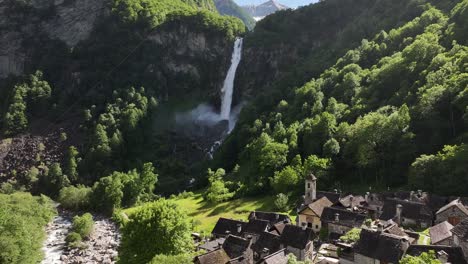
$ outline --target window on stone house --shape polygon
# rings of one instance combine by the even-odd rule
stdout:
[[[319,225],[316,225],[316,229],[319,229]]]
[[[310,183],[308,183],[308,188],[311,188]]]

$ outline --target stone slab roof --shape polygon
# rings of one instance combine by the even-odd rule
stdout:
[[[452,238],[452,233],[451,231],[454,227],[449,222],[445,221],[441,223],[434,226],[429,229],[430,239],[431,237],[431,243],[436,244],[448,238]]]
[[[248,239],[244,239],[244,238],[232,235],[229,235],[225,240],[222,247],[223,249],[231,259],[233,259],[242,256],[249,248],[252,242]]]
[[[281,247],[281,237],[278,235],[273,234],[268,232],[263,232],[260,236],[259,238],[253,246],[252,244],[252,250],[253,250],[258,253],[262,253],[264,249],[268,249],[270,253],[272,253],[278,251]]]
[[[457,208],[467,216],[468,216],[468,210],[463,204],[460,200],[461,199],[456,199],[441,208],[435,213],[438,214],[439,214],[453,207],[455,207]]]
[[[229,262],[230,258],[227,254],[223,249],[219,249],[196,257],[195,257],[194,261],[195,263],[206,264],[225,264]]]
[[[362,255],[375,259],[382,261],[393,263],[399,263],[400,260],[405,253],[409,246],[409,242],[404,238],[381,232],[374,231],[363,228],[361,232],[360,238],[354,247],[355,252]]]
[[[308,228],[307,227],[304,231],[302,227],[293,225],[286,225],[281,236],[281,243],[285,245],[293,247],[299,249],[305,249],[308,243],[314,239],[314,233],[312,229]]]
[[[432,221],[432,210],[425,204],[421,202],[410,201],[397,199],[387,199],[384,204],[380,218],[380,219],[385,220],[393,219],[396,215],[396,207],[398,204],[402,205],[402,217],[409,219]]]
[[[247,224],[246,222],[231,219],[223,218],[219,218],[215,226],[212,231],[213,236],[214,235],[225,236],[227,235],[227,230],[230,234],[237,235],[241,235],[242,232]],[[238,225],[241,225],[241,233],[238,232]]]
[[[366,215],[361,214],[344,209],[333,207],[328,207],[324,209],[322,213],[321,220],[324,223],[333,223],[339,225],[351,227],[360,227],[364,222],[366,218]],[[338,212],[339,216],[339,221],[335,223],[335,216]]]
[[[250,213],[248,219],[256,219],[265,220],[270,222],[270,226],[280,222],[291,223],[291,219],[287,215],[275,213],[276,212],[268,212],[256,211]]]

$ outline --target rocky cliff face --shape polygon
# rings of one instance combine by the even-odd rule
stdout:
[[[152,63],[147,66],[146,70],[148,74],[152,74],[157,77],[160,85],[160,90],[164,92],[164,98],[168,99],[172,96],[179,96],[189,94],[195,90],[203,90],[204,95],[209,97],[211,102],[219,105],[220,92],[226,72],[229,66],[232,49],[232,43],[224,38],[194,29],[189,25],[176,22],[170,22],[153,33],[148,37],[151,42],[151,49],[155,49],[160,57]]]
[[[16,0],[5,0],[0,3],[0,78],[4,78],[10,74],[19,75],[24,72],[25,66],[30,59],[31,50],[24,47],[29,38],[42,34],[47,36],[51,39],[57,39],[66,43],[68,47],[74,47],[79,41],[87,39],[90,35],[97,19],[108,14],[110,10],[106,7],[105,0],[78,0],[74,1],[64,0],[32,0],[28,2],[24,2]]]

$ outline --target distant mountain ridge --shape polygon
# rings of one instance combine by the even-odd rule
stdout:
[[[238,18],[242,20],[247,27],[251,30],[255,25],[256,22],[252,16],[232,0],[214,0],[214,1],[216,8],[220,14],[225,15],[233,16]]]
[[[269,15],[281,10],[289,9],[290,8],[286,6],[281,4],[276,0],[271,0],[259,5],[250,5],[242,6],[243,9],[249,14],[257,21],[258,21]]]

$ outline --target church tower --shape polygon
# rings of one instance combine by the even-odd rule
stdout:
[[[305,203],[306,205],[311,203],[316,200],[316,183],[317,179],[313,173],[310,173],[305,179]]]

